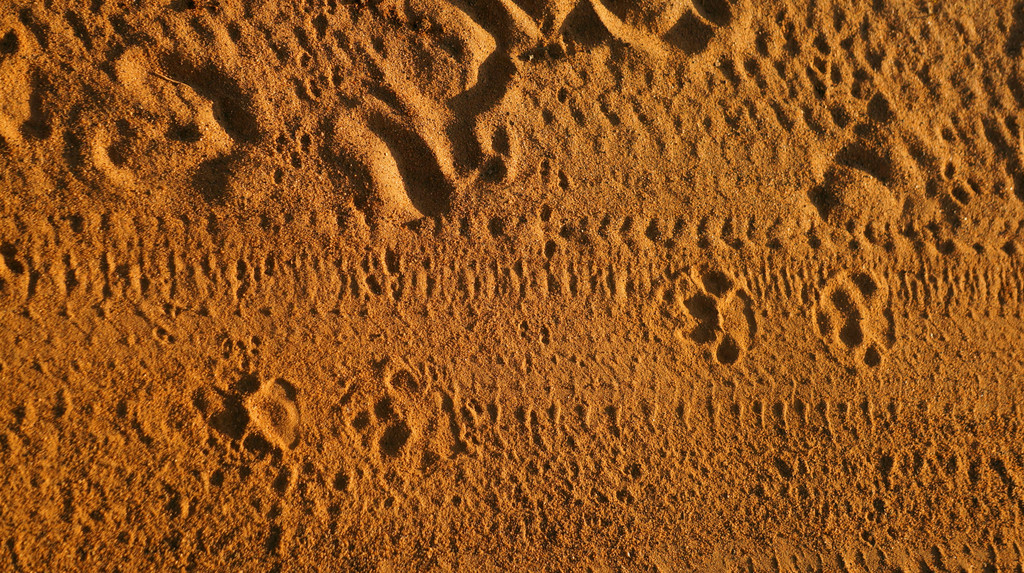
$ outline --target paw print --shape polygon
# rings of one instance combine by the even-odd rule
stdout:
[[[865,271],[851,274],[841,273],[831,278],[822,292],[817,308],[817,322],[820,333],[833,350],[837,358],[845,359],[853,365],[862,364],[875,369],[881,364],[885,352],[895,341],[893,314],[886,306],[888,295],[878,281]]]
[[[472,428],[468,428],[461,414],[463,409],[458,395],[451,395],[436,385],[441,375],[437,368],[428,364],[417,370],[386,357],[383,361],[372,363],[372,369],[356,379],[334,409],[341,423],[337,430],[349,436],[355,447],[366,453],[365,462],[379,469],[401,467],[409,471],[424,472],[437,471],[440,461],[470,452]]]
[[[734,279],[724,272],[716,270],[709,270],[688,281],[688,293],[671,292],[666,294],[666,300],[669,304],[669,315],[678,322],[677,335],[682,338],[688,338],[699,345],[714,349],[714,358],[719,364],[728,365],[736,364],[752,346],[756,335],[756,322],[751,299],[744,289],[739,287]]]
[[[352,393],[341,411],[347,420],[350,431],[363,448],[371,453],[370,462],[383,464],[406,463],[427,467],[440,458],[433,453],[429,438],[436,428],[437,422],[429,413],[433,411],[429,398],[429,385],[422,376],[389,360],[375,365],[372,377],[376,379],[372,384],[354,383]]]
[[[212,429],[229,440],[235,448],[241,447],[260,456],[274,452],[279,454],[295,448],[300,440],[300,414],[295,387],[282,378],[261,381],[257,375],[249,374],[240,378],[229,391],[213,387],[200,389],[193,396],[193,404]]]

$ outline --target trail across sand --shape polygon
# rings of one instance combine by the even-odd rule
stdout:
[[[1024,456],[1020,423],[1024,289],[1024,166],[1022,162],[1024,3],[971,1],[727,0],[183,0],[91,2],[13,0],[0,7],[0,502],[0,570],[491,571],[1006,571],[1020,569]]]

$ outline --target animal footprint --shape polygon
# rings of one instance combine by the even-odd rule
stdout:
[[[263,384],[260,389],[246,398],[243,404],[248,413],[253,430],[257,432],[266,440],[281,450],[294,448],[298,444],[300,425],[299,412],[296,402],[296,390],[282,378],[272,382]]]
[[[377,454],[370,457],[371,463],[386,465],[398,464],[425,472],[443,458],[458,455],[466,450],[465,431],[455,406],[456,400],[442,391],[433,390],[430,372],[415,373],[410,369],[386,363],[377,365],[380,380],[370,387],[364,384],[357,384],[343,401],[345,416],[355,438],[366,449]]]
[[[722,271],[713,270],[705,272],[692,282],[696,287],[696,292],[679,298],[673,306],[685,310],[681,331],[688,331],[689,338],[700,345],[714,348],[714,358],[719,364],[730,365],[737,363],[745,352],[751,348],[756,334],[756,321],[753,311],[752,301],[744,289],[737,286],[735,280]]]
[[[689,54],[695,54],[704,50],[714,36],[714,28],[730,25],[733,19],[732,9],[726,0],[655,0],[648,2],[637,2],[618,0],[589,0],[590,5],[598,18],[611,35],[620,41],[654,56],[665,57],[671,48],[678,48]]]
[[[247,375],[238,381],[230,392],[214,388],[201,389],[193,397],[193,403],[212,429],[248,450],[258,454],[265,454],[274,451],[287,451],[297,446],[300,439],[300,414],[297,402],[297,391],[290,383],[281,378],[261,382],[255,375]]]
[[[364,395],[359,401],[364,405],[350,421],[352,428],[355,429],[364,445],[376,449],[384,461],[403,459],[411,450],[411,444],[421,433],[420,417],[416,413],[422,409],[422,404],[417,404],[420,392],[420,384],[416,376],[405,368],[386,374],[382,392],[375,392],[371,395]]]
[[[892,346],[895,340],[893,313],[885,307],[886,294],[875,279],[867,273],[859,272],[851,275],[840,274],[830,280],[822,294],[817,314],[818,327],[821,334],[836,351],[837,356],[847,356],[855,363],[861,363],[874,369],[881,364],[884,351]]]

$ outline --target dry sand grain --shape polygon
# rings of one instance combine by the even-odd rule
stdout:
[[[1024,3],[999,0],[6,0],[0,11],[0,570],[96,570],[299,571],[1019,571],[1024,557],[1024,435],[1022,431],[1024,247]]]

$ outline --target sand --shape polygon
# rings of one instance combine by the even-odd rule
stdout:
[[[0,10],[0,569],[14,571],[1013,571],[1024,559],[1022,386],[1024,4],[1007,1],[853,0],[9,0]]]

